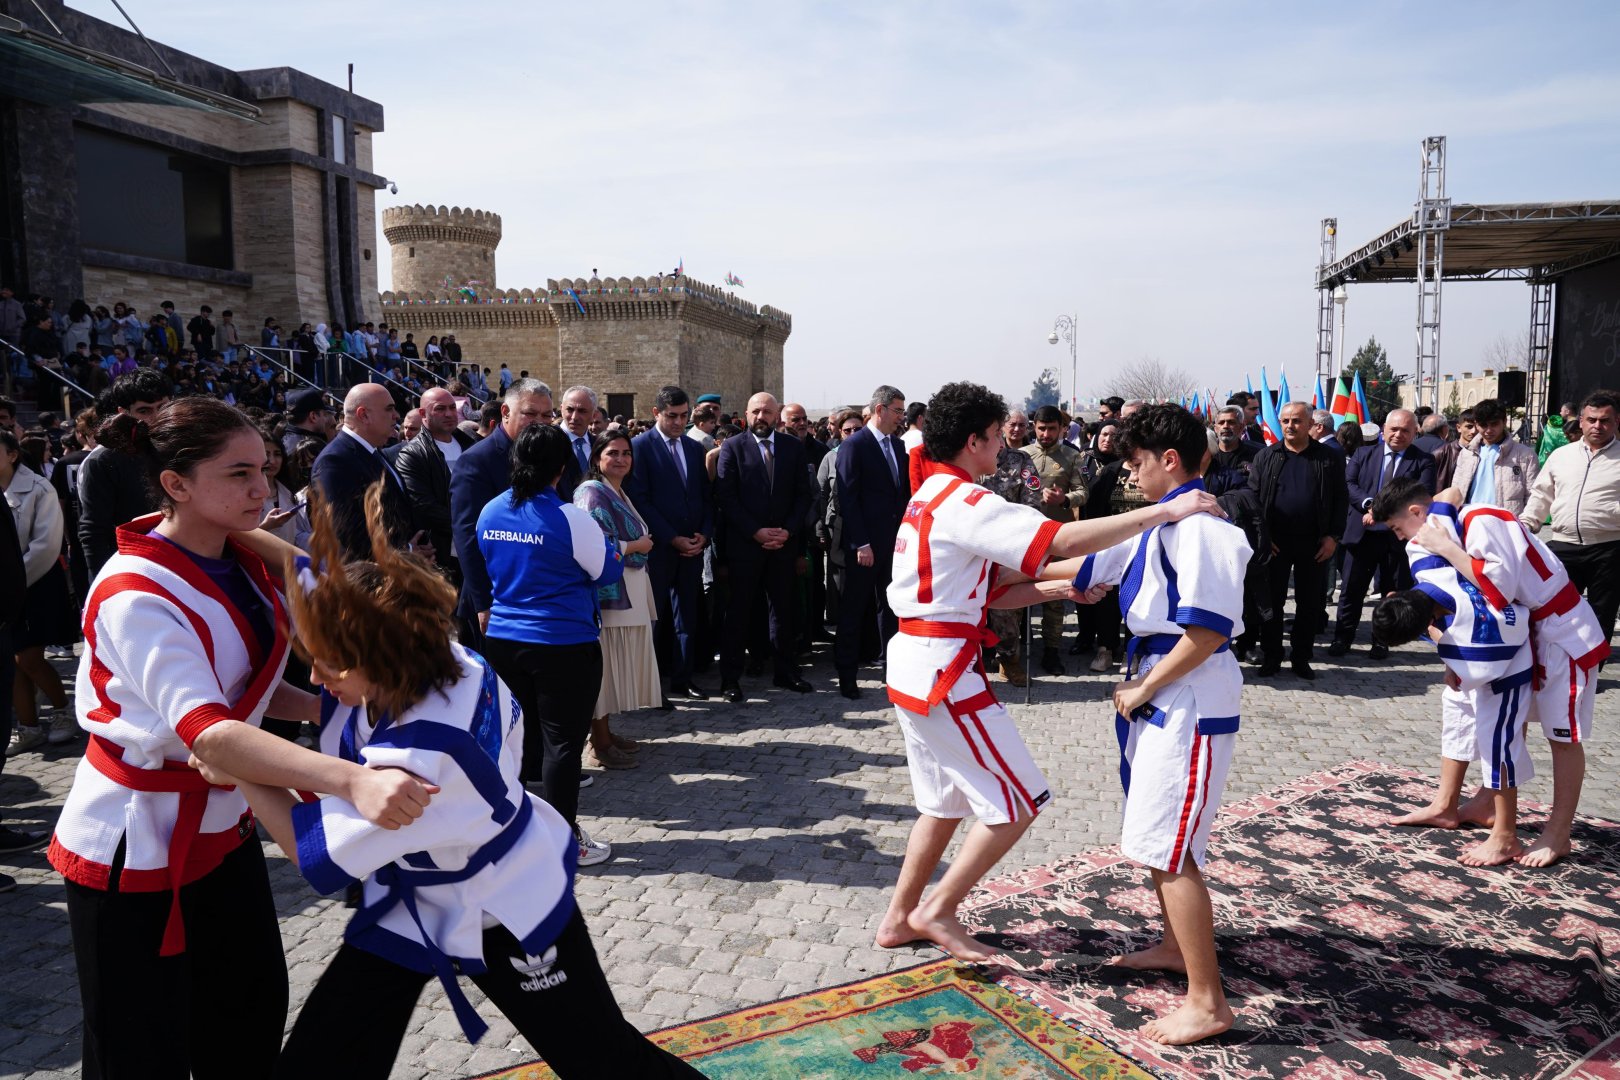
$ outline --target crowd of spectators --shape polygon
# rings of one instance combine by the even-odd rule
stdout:
[[[242,409],[263,434],[269,487],[262,527],[299,546],[308,541],[312,497],[329,503],[346,559],[370,558],[363,497],[378,483],[389,538],[432,564],[459,592],[458,637],[489,658],[530,715],[524,775],[575,828],[583,866],[612,857],[576,820],[582,768],[631,769],[643,763],[643,746],[612,730],[614,714],[704,700],[748,701],[745,681],[765,677],[791,693],[830,689],[859,700],[861,666],[880,661],[896,624],[886,594],[897,531],[913,487],[910,455],[918,446],[926,409],[884,384],[863,403],[812,421],[803,406],[760,393],[731,413],[717,397],[663,387],[647,418],[608,416],[589,386],[554,390],[527,374],[466,367],[452,338],[418,344],[386,327],[302,327],[286,340],[270,318],[248,350],[228,310],[215,322],[207,306],[183,321],[168,304],[147,323],[124,305],[56,313],[46,298],[23,304],[0,289],[0,333],[22,332],[28,373],[42,403],[55,402],[46,368],[57,367],[98,398],[71,419],[44,410],[35,429],[20,430],[12,401],[0,399],[0,479],[18,536],[26,587],[6,651],[13,663],[11,755],[79,737],[49,655],[72,647],[87,586],[116,548],[116,527],[155,509],[136,463],[97,444],[99,426],[124,413],[148,421],[173,397],[211,393]],[[1366,597],[1410,584],[1402,546],[1367,511],[1380,489],[1396,477],[1461,490],[1465,501],[1499,506],[1547,536],[1610,634],[1620,602],[1620,461],[1614,393],[1600,392],[1565,410],[1573,440],[1546,459],[1509,436],[1506,410],[1488,400],[1454,418],[1396,408],[1378,426],[1347,423],[1297,402],[1281,407],[1279,439],[1267,446],[1254,397],[1239,393],[1211,416],[1205,484],[1249,536],[1255,555],[1245,583],[1245,632],[1232,647],[1264,677],[1290,670],[1310,680],[1319,636],[1335,658],[1356,649]],[[998,496],[1038,507],[1054,522],[1121,514],[1145,502],[1117,448],[1118,424],[1144,403],[1108,398],[1093,421],[1049,406],[1008,416],[996,472],[982,481]],[[1112,595],[1093,605],[1048,604],[1039,610],[1039,669],[1065,675],[1067,655],[1103,673],[1121,661],[1120,608]],[[1022,686],[1035,642],[1023,615],[994,612],[987,667]],[[831,680],[819,688],[804,676],[819,643],[830,643]],[[291,384],[264,357],[278,356],[317,385]]]

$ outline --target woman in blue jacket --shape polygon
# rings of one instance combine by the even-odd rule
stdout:
[[[574,828],[582,867],[610,859],[611,847],[591,840],[576,822],[582,755],[603,674],[597,589],[622,579],[623,566],[618,544],[607,538],[589,513],[561,500],[555,487],[572,453],[567,436],[557,428],[537,424],[524,430],[512,447],[511,489],[487,503],[479,517],[475,533],[494,589],[485,645],[487,658],[518,700],[526,718],[522,779],[539,782],[541,796]]]

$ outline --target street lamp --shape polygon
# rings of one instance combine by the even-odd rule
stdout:
[[[1343,358],[1345,323],[1345,307],[1348,294],[1342,282],[1333,290],[1332,299],[1338,310],[1339,316],[1339,332],[1337,338],[1337,351],[1335,379],[1343,372]]]
[[[1077,365],[1077,345],[1078,315],[1060,315],[1056,318],[1053,329],[1047,337],[1049,345],[1058,345],[1060,338],[1069,344],[1071,353],[1071,381],[1070,408],[1071,416],[1078,410]]]

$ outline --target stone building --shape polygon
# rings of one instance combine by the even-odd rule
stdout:
[[[216,312],[233,308],[245,339],[257,343],[257,325],[272,315],[288,330],[303,322],[351,322],[375,316],[377,295],[375,191],[389,182],[372,171],[372,135],[384,127],[381,105],[288,67],[236,72],[69,8],[59,0],[0,0],[0,283],[53,296],[60,310],[79,297],[93,304],[125,300],[148,318],[166,298],[185,316],[206,302]]]
[[[501,217],[478,209],[412,206],[387,207],[381,216],[392,259],[392,289],[381,294],[381,318],[402,334],[413,333],[419,345],[452,332],[463,348],[465,361],[497,372],[502,362],[516,375],[525,370],[559,390],[574,384],[588,384],[601,393],[609,415],[648,416],[659,387],[678,383],[692,394],[719,393],[728,411],[740,410],[753,393],[763,390],[782,397],[784,344],[791,331],[791,316],[770,306],[756,306],[727,291],[684,276],[619,277],[548,280],[544,288],[500,289],[496,279],[495,250],[501,239]]]

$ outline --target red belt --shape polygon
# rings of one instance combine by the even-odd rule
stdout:
[[[938,622],[912,618],[900,618],[898,631],[905,636],[959,640],[965,643],[946,668],[940,671],[926,699],[918,699],[889,690],[890,699],[895,703],[924,715],[943,701],[962,674],[981,663],[981,649],[995,646],[999,640],[997,635],[984,626],[954,622]]]
[[[162,769],[146,769],[134,767],[123,760],[123,747],[100,736],[91,736],[85,757],[96,770],[123,787],[144,792],[177,793],[179,797],[178,817],[169,843],[168,865],[172,894],[170,913],[165,927],[160,956],[180,955],[185,949],[185,935],[180,900],[180,891],[186,863],[193,841],[199,833],[209,794],[215,788],[201,774],[184,763],[165,759]]]
[[[1530,613],[1532,621],[1539,621],[1552,616],[1565,614],[1575,608],[1581,599],[1578,589],[1571,582],[1567,583],[1550,601]]]

